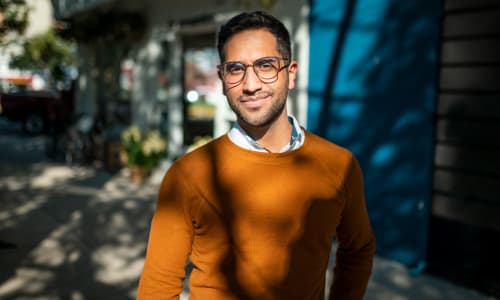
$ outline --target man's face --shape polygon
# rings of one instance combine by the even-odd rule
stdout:
[[[289,90],[294,88],[297,66],[296,61],[284,60],[279,60],[280,67],[290,64],[279,72],[277,76],[270,81],[263,82],[255,73],[252,67],[248,67],[243,80],[237,83],[223,83],[224,88],[224,92],[232,109],[236,114],[241,125],[245,126],[259,127],[268,126],[279,119],[283,119],[287,120],[286,105],[286,100]],[[232,36],[225,45],[224,49],[226,62],[241,62],[246,65],[251,65],[258,59],[265,57],[277,57],[282,58],[282,56],[278,51],[277,41],[273,34],[264,29],[252,29],[243,31]]]

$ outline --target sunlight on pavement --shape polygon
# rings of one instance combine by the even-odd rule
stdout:
[[[189,293],[184,291],[183,291],[180,296],[179,299],[180,300],[188,300],[189,296]]]
[[[72,195],[87,196],[94,196],[100,192],[101,190],[97,188],[93,187],[79,186],[80,185],[70,184],[65,184],[64,188],[64,192]]]
[[[144,259],[140,257],[143,250],[143,245],[125,246],[104,246],[95,250],[92,257],[94,263],[99,267],[95,275],[97,280],[109,284],[116,284],[129,281],[130,282],[137,280],[141,273],[143,267]]]
[[[52,280],[54,276],[52,272],[37,268],[22,267],[17,270],[16,276],[12,278],[0,286],[0,295],[4,295],[6,296],[20,290],[27,294],[31,294],[38,293],[44,290],[47,284]]]
[[[0,212],[0,229],[4,229],[11,226],[15,225],[15,221],[18,217],[26,214],[32,211],[36,210],[46,202],[46,197],[40,196],[36,196],[38,197],[33,197],[30,201],[22,204],[17,207],[13,207],[12,209],[8,209],[7,207],[3,208]]]
[[[411,286],[411,281],[408,274],[404,276],[401,274],[405,271],[402,267],[398,269],[394,268],[388,275],[388,277],[394,285],[398,287],[403,289],[412,287]]]
[[[99,196],[99,200],[108,201],[119,198],[130,197],[133,193],[133,195],[142,199],[147,199],[148,202],[151,199],[155,199],[158,191],[159,182],[150,177],[149,181],[153,184],[140,184],[132,183],[128,178],[128,171],[124,169],[120,173],[115,180],[111,180],[105,183],[103,191]]]
[[[480,300],[491,299],[482,295],[475,291],[451,284],[451,283],[429,275],[425,273],[414,275],[402,264],[395,261],[377,257],[374,264],[373,273],[370,280],[366,295],[365,300],[387,300],[385,299],[398,300],[429,299],[456,300]]]
[[[50,188],[55,186],[69,179],[77,177],[87,177],[92,176],[95,171],[89,168],[74,168],[67,166],[53,166],[45,168],[42,173],[31,180],[31,186],[35,188]]]
[[[31,179],[25,175],[25,187],[29,187],[36,196],[23,196],[13,201],[11,209],[0,212],[0,224],[5,228],[6,224],[22,215],[28,216],[32,213],[52,222],[50,226],[43,225],[40,232],[45,232],[45,236],[33,236],[34,240],[40,239],[37,244],[32,245],[11,277],[0,285],[0,297],[16,297],[21,294],[24,299],[41,299],[39,295],[44,295],[44,299],[60,299],[59,295],[49,296],[63,286],[69,299],[88,299],[85,295],[78,291],[79,287],[64,287],[66,281],[71,282],[82,278],[84,285],[99,282],[106,286],[122,287],[127,286],[131,287],[128,291],[130,298],[134,298],[136,284],[142,270],[149,223],[157,193],[157,186],[148,184],[140,186],[130,184],[129,179],[123,176],[108,177],[104,176],[105,180],[90,186],[78,185],[72,181],[97,175],[94,170],[82,168],[72,168],[65,166],[48,166]],[[3,178],[0,184],[4,187],[16,187],[13,183],[9,183]],[[16,242],[21,245],[30,239],[23,238]],[[16,182],[19,178],[12,178],[11,182]]]
[[[23,180],[15,176],[3,176],[0,181],[0,188],[5,189],[12,191],[18,191],[24,189],[28,183],[28,181],[27,180]]]
[[[15,214],[19,215],[23,215],[28,213],[38,208],[42,203],[46,201],[45,197],[38,197],[34,199],[30,201],[32,202],[25,203],[14,210]]]

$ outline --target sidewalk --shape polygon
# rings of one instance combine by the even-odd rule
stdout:
[[[154,209],[158,186],[167,165],[157,171],[148,182],[142,185],[133,184],[128,180],[126,170],[113,175],[106,172],[84,167],[71,167],[60,164],[45,162],[29,162],[22,165],[20,161],[3,158],[0,162],[0,193],[1,197],[0,224],[0,299],[36,299],[40,300],[63,299],[134,299],[138,279],[141,273],[147,240],[149,223]],[[426,299],[475,300],[494,299],[427,275],[411,276],[403,265],[377,257],[373,275],[367,291],[366,300],[407,299]],[[181,298],[185,300],[188,293],[187,289]],[[331,281],[331,273],[327,273],[327,278]],[[0,147],[7,145],[0,141]]]

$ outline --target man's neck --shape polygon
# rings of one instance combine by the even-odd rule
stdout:
[[[284,117],[282,116],[274,122],[267,126],[257,127],[251,126],[244,122],[245,121],[238,120],[239,125],[243,128],[248,135],[249,135],[257,142],[261,145],[268,151],[273,153],[278,152],[287,144],[290,143],[290,139],[292,134],[292,124],[288,120],[287,114],[284,114]]]

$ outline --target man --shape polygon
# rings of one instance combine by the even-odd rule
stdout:
[[[182,290],[186,263],[189,257],[194,267],[190,276],[190,299],[324,299],[325,276],[333,237],[337,237],[338,245],[334,278],[330,295],[331,300],[362,299],[371,271],[374,252],[374,240],[365,206],[361,170],[351,153],[301,128],[293,117],[287,114],[286,101],[288,91],[294,88],[297,71],[297,62],[291,59],[290,37],[283,24],[270,15],[260,12],[239,14],[221,26],[218,38],[218,49],[220,57],[219,76],[223,83],[223,91],[238,121],[227,134],[176,160],[165,176],[160,188],[156,211],[153,218],[145,264],[138,291],[138,299],[177,299]]]

